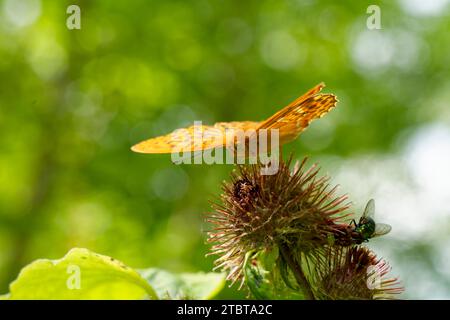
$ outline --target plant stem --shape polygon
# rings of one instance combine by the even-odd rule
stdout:
[[[279,247],[281,254],[285,260],[290,269],[291,269],[296,280],[308,300],[315,300],[314,294],[308,281],[302,270],[301,266],[300,261],[297,262],[292,256],[288,246],[284,244],[280,244]]]

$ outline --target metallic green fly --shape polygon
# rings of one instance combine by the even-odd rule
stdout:
[[[391,229],[391,225],[380,223],[375,223],[374,217],[375,211],[375,203],[373,199],[370,199],[367,204],[365,208],[364,212],[360,219],[358,223],[353,219],[349,225],[354,225],[353,233],[355,235],[353,239],[358,245],[363,242],[367,242],[370,238],[377,237],[389,233]]]

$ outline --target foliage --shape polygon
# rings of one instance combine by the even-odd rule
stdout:
[[[335,93],[339,100],[336,110],[315,123],[294,142],[286,146],[285,153],[295,150],[298,156],[308,155],[322,163],[325,171],[333,171],[344,163],[353,168],[364,167],[364,178],[355,184],[352,173],[335,176],[334,184],[349,185],[370,195],[378,185],[387,195],[396,190],[405,195],[405,189],[386,187],[380,177],[383,173],[417,191],[420,183],[401,174],[405,164],[401,151],[423,126],[441,123],[444,128],[449,128],[450,68],[449,5],[417,15],[407,6],[413,3],[446,3],[442,1],[376,1],[381,8],[382,30],[368,30],[366,24],[368,1],[316,1],[276,0],[222,1],[193,0],[77,1],[81,9],[81,30],[68,30],[65,24],[68,1],[34,0],[1,0],[0,5],[0,275],[0,292],[4,294],[22,267],[41,257],[58,258],[74,247],[82,247],[114,257],[132,266],[168,269],[178,273],[210,270],[214,258],[203,258],[207,252],[201,214],[210,210],[206,198],[219,193],[220,182],[228,176],[231,166],[172,165],[169,156],[148,156],[131,153],[128,149],[138,141],[201,120],[208,125],[216,121],[259,120],[267,117],[321,80],[327,84],[326,92]],[[426,213],[443,219],[413,213],[386,200],[394,230],[405,230],[404,224],[412,224],[411,232],[389,237],[384,248],[397,273],[403,275],[411,298],[450,297],[447,260],[449,237],[448,206],[426,207]],[[365,156],[385,160],[375,167],[357,161]],[[243,298],[245,294],[225,288],[221,298]],[[19,3],[31,4],[21,15]],[[400,164],[390,171],[386,165],[393,161]],[[357,200],[370,198],[355,196],[355,207],[362,206]],[[417,233],[417,227],[431,225],[422,233]],[[408,199],[416,210],[415,196]],[[450,190],[444,186],[436,185],[441,190]]]
[[[210,273],[174,274],[158,269],[150,269],[137,271],[110,257],[98,254],[85,249],[71,249],[62,259],[56,260],[40,259],[35,261],[23,268],[18,277],[10,286],[10,293],[2,298],[7,299],[164,299],[212,299],[224,286],[224,275]]]

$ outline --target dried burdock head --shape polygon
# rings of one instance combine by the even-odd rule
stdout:
[[[311,255],[313,261],[308,261],[314,266],[309,272],[312,286],[316,299],[324,300],[329,299],[333,300],[340,299],[395,299],[397,295],[403,292],[403,288],[400,284],[397,278],[389,278],[388,274],[391,268],[385,261],[376,257],[374,253],[367,248],[362,246],[344,247],[340,246],[334,246],[321,249],[319,254]]]
[[[220,256],[216,261],[216,269],[222,269],[228,272],[228,278],[233,283],[242,277],[242,268],[246,253],[251,251],[270,250],[280,245],[287,246],[293,255],[307,253],[318,247],[322,247],[328,243],[330,238],[342,232],[341,220],[344,216],[344,211],[349,207],[348,203],[344,204],[347,196],[335,196],[336,187],[330,188],[328,182],[328,177],[318,177],[319,168],[315,165],[306,169],[306,158],[291,172],[289,168],[291,161],[285,162],[281,161],[278,172],[272,175],[262,175],[261,165],[248,165],[240,166],[238,172],[232,174],[231,182],[223,184],[223,193],[219,202],[212,205],[214,210],[207,219],[215,227],[209,233],[208,241],[213,243],[212,253]]]

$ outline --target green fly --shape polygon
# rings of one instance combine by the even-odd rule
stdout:
[[[354,225],[353,231],[355,235],[354,239],[357,244],[359,244],[363,242],[367,242],[370,238],[377,237],[389,233],[391,229],[391,225],[380,223],[375,223],[374,217],[375,209],[375,203],[373,199],[370,199],[367,204],[365,208],[364,212],[360,219],[358,223],[353,219],[350,224]]]

